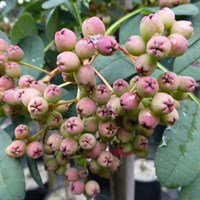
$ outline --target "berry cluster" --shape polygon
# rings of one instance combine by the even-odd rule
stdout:
[[[178,101],[187,97],[187,93],[195,90],[196,82],[192,77],[184,76],[179,76],[172,72],[166,72],[160,75],[157,79],[151,76],[157,66],[157,61],[167,56],[177,57],[185,53],[188,47],[188,39],[192,34],[193,29],[189,21],[175,21],[174,13],[168,8],[164,8],[153,14],[144,17],[140,24],[140,36],[132,35],[125,45],[125,49],[117,43],[114,37],[105,35],[105,27],[102,21],[96,17],[92,17],[84,21],[82,27],[83,38],[78,40],[74,32],[66,28],[62,29],[55,34],[55,44],[61,52],[57,57],[57,66],[63,76],[64,81],[74,81],[78,87],[78,93],[77,98],[70,101],[63,100],[61,88],[53,84],[46,85],[42,80],[37,81],[31,75],[24,75],[20,77],[15,85],[13,77],[9,78],[7,73],[0,78],[1,98],[2,107],[6,115],[26,114],[41,125],[42,129],[34,135],[30,135],[30,128],[24,124],[17,125],[15,132],[16,139],[6,149],[6,155],[13,157],[20,157],[25,153],[30,157],[34,159],[41,157],[45,153],[52,156],[45,161],[45,168],[57,174],[65,174],[68,181],[72,182],[72,191],[76,194],[84,193],[88,196],[94,196],[100,192],[99,184],[94,180],[87,181],[88,170],[101,176],[109,178],[120,165],[120,160],[118,156],[122,154],[133,153],[140,157],[145,157],[148,153],[148,139],[158,124],[173,125],[179,118],[176,108],[180,105]],[[116,80],[111,87],[105,80],[103,84],[97,84],[95,76],[97,72],[92,62],[98,54],[109,56],[113,54],[119,49],[135,61],[135,66],[138,76],[133,77],[130,82],[122,79]],[[5,41],[1,40],[2,42],[0,62],[2,68],[6,70],[7,63],[19,61],[24,56],[20,48],[15,48],[17,53],[13,53]],[[77,115],[67,118],[63,117],[72,103],[76,104]],[[68,163],[80,156],[84,161],[84,166],[74,166],[67,169]]]

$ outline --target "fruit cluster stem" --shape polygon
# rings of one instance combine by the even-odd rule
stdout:
[[[19,64],[24,65],[24,66],[32,68],[45,73],[49,75],[52,74],[46,70],[43,69],[31,64],[21,61],[19,61]]]

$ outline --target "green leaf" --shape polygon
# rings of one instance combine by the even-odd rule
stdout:
[[[125,44],[130,37],[130,36],[135,35],[139,35],[140,31],[139,33],[139,25],[141,20],[143,16],[141,13],[137,15],[122,23],[121,27],[120,25],[119,34],[119,40],[121,44]]]
[[[37,162],[36,160],[31,158],[27,156],[26,157],[26,158],[29,170],[30,170],[30,173],[33,178],[38,185],[39,187],[43,187],[44,186],[42,180],[37,166]]]
[[[200,28],[199,24],[200,18],[200,13],[197,14],[199,15],[191,16],[190,16],[188,20],[190,20],[192,23],[193,28],[194,28],[192,37],[189,39],[189,44],[191,45],[198,40],[199,40],[200,36]],[[200,11],[200,2],[197,2],[195,5],[197,6]]]
[[[40,37],[36,36],[30,36],[28,37],[23,39],[19,44],[19,46],[23,49],[25,54],[24,57],[23,61],[27,63],[32,64],[38,67],[42,68],[44,60],[44,45]],[[33,76],[36,78],[41,72],[35,69],[29,68],[31,67],[21,66],[23,67],[22,71],[23,70],[22,74],[28,74]]]
[[[181,107],[179,111],[179,115],[180,119],[176,124],[167,128],[164,133],[162,140],[162,144],[158,147],[155,159],[155,164],[157,177],[159,182],[164,186],[173,188],[187,185],[197,176],[200,171],[200,155],[199,151],[200,131],[200,110],[195,102],[187,101]]]
[[[186,68],[180,73],[178,74],[180,75],[189,76],[193,77],[196,81],[200,81],[200,66],[196,66],[190,65],[190,66]]]
[[[199,48],[200,44],[200,40],[198,40],[198,41],[194,43],[194,44],[190,46],[187,52],[183,55],[175,59],[174,66],[173,70],[174,70],[175,73],[179,74],[187,68],[195,61],[199,58],[200,58]]]
[[[37,34],[37,30],[36,23],[34,19],[30,14],[26,13],[18,18],[12,28],[10,34],[11,39],[12,43],[18,43],[24,38],[28,36],[35,35]]]
[[[134,65],[133,64],[121,51],[118,51],[113,54],[115,55],[109,56],[105,56],[99,55],[95,60],[93,64],[95,68],[99,71],[110,84],[112,84],[115,80],[120,79],[125,79],[135,73]]]
[[[5,33],[0,30],[0,38],[4,39],[6,41],[10,44],[11,44],[10,41]]]
[[[188,185],[181,188],[180,196],[179,196],[180,198],[178,199],[183,200],[199,200],[200,194],[199,185],[200,187],[200,172],[197,177]]]
[[[55,0],[57,1],[53,0],[50,0],[46,1],[46,2],[42,4],[42,8],[45,9],[50,9],[60,5],[66,1],[64,0]]]
[[[5,155],[5,148],[12,142],[10,138],[6,132],[2,130],[0,130],[0,199],[3,200],[23,200],[25,197],[25,182],[24,178],[23,169],[22,167],[19,159],[11,158]]]
[[[50,40],[54,39],[54,36],[57,30],[58,30],[58,25],[57,27],[58,21],[58,11],[57,9],[53,9],[49,12],[46,22],[46,29],[45,31],[48,38]]]
[[[199,13],[199,11],[197,7],[198,6],[196,6],[193,4],[182,4],[184,5],[180,5],[172,8],[173,12],[174,10],[175,15],[195,15]]]

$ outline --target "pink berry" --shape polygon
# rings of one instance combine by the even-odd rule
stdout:
[[[6,75],[12,78],[16,78],[20,77],[21,73],[21,69],[20,65],[16,62],[12,61],[8,62],[5,64],[5,71]]]
[[[59,50],[64,51],[68,51],[73,50],[77,41],[77,40],[76,36],[74,32],[66,28],[65,28],[61,29],[62,30],[56,32],[55,35],[55,40],[56,46],[57,46]]]
[[[84,126],[83,122],[82,121],[79,117],[71,117],[67,119],[64,124],[65,128],[68,133],[73,135],[77,135],[81,133],[82,133]]]
[[[50,103],[54,103],[58,102],[61,98],[62,94],[61,90],[57,85],[51,84],[44,90],[44,98]]]
[[[152,98],[151,105],[152,111],[159,114],[159,113],[162,114],[166,114],[172,112],[174,109],[174,100],[169,94],[160,92],[158,93]]]
[[[29,87],[32,83],[36,81],[35,78],[29,75],[24,75],[20,77],[18,83],[19,87],[22,88]]]
[[[177,57],[182,55],[187,51],[188,47],[188,42],[186,38],[180,34],[178,33],[174,33],[168,36],[168,37],[171,43],[171,49],[169,53],[170,56],[173,57]]]
[[[135,64],[136,71],[137,71],[139,75],[143,76],[147,76],[153,73],[155,70],[157,66],[157,60],[155,58],[148,54],[143,54],[139,56],[136,61]]]
[[[100,188],[99,184],[95,181],[94,180],[90,180],[86,182],[85,187],[85,191],[88,196],[93,197],[100,193]]]
[[[94,135],[89,133],[85,133],[81,135],[79,139],[79,144],[81,148],[86,150],[90,150],[94,148],[96,143],[96,139]]]
[[[71,155],[77,152],[78,148],[78,142],[74,139],[70,137],[66,137],[62,142],[60,146],[60,150],[63,154],[64,155]]]
[[[69,73],[74,72],[78,70],[81,64],[81,63],[77,55],[74,53],[70,51],[66,51],[61,53],[57,56],[57,61],[56,63],[60,70],[63,72]]]
[[[100,165],[100,166],[104,167],[108,167],[112,166],[113,160],[113,156],[111,152],[107,151],[102,151],[100,155],[98,156],[97,161]]]
[[[134,36],[131,36],[128,40],[125,45],[125,47],[128,51],[131,54],[135,56],[140,56],[140,55],[145,53],[146,48],[146,44],[142,37],[137,35],[132,35]]]
[[[37,141],[32,141],[34,142],[29,143],[27,147],[27,155],[32,158],[35,159],[36,159],[42,156],[43,154],[43,147],[41,143]]]
[[[153,35],[158,34],[162,34],[164,30],[164,26],[162,21],[158,15],[156,14],[150,14],[150,15],[143,17],[140,24],[140,33],[142,37],[145,41],[148,41]]]
[[[78,173],[78,169],[74,167],[72,167],[68,168],[65,172],[65,176],[68,181],[72,181],[73,182],[77,180],[78,180],[79,174]]]
[[[0,77],[0,88],[4,88],[6,90],[13,88],[14,88],[15,84],[14,79],[7,76],[8,75],[4,75]]]
[[[9,46],[10,45],[6,42],[8,41],[3,40],[5,39],[0,38],[0,45],[1,43],[0,47],[0,51],[3,52],[7,50]]]
[[[166,37],[164,36],[160,36],[161,35],[157,36],[154,36],[148,41],[147,46],[147,53],[151,55],[157,59],[161,59],[169,55],[167,54],[169,53],[171,48],[171,44],[170,40]]]
[[[19,140],[16,140],[14,141],[8,146],[7,147],[5,150],[6,154],[11,157],[21,157],[25,152],[26,146],[24,142]]]
[[[96,103],[89,97],[85,97],[81,99],[80,99],[76,106],[76,109],[79,115],[86,117],[92,116],[95,113],[96,109]]]
[[[139,96],[136,93],[132,92],[127,92],[123,94],[120,98],[120,103],[122,107],[126,110],[131,110],[136,109],[139,105],[141,100]]]
[[[50,148],[51,150],[56,151],[60,149],[60,145],[62,141],[62,137],[60,133],[59,132],[55,132],[51,134],[48,138],[46,143]]]
[[[115,52],[118,48],[118,44],[116,40],[111,36],[103,36],[101,37],[100,37],[96,44],[96,50],[101,54],[105,56],[108,56],[114,54]]]
[[[47,102],[44,98],[40,97],[36,97],[34,98],[30,101],[28,105],[28,109],[30,113],[30,114],[37,115],[42,115],[47,113],[49,106]]]
[[[23,140],[28,138],[30,131],[30,129],[27,125],[21,124],[19,125],[15,128],[14,132],[16,139]]]
[[[18,46],[16,45],[10,45],[7,49],[7,56],[9,60],[14,61],[19,61],[23,58],[24,54],[23,50]]]
[[[94,44],[90,38],[83,38],[81,39],[77,42],[75,47],[75,51],[79,58],[84,59],[88,59],[90,58],[95,54],[96,50]]]
[[[85,38],[87,36],[100,35],[98,34],[103,35],[105,32],[105,26],[101,20],[97,17],[92,17],[87,19],[83,22],[82,27],[82,32]]]
[[[182,92],[193,92],[195,89],[197,85],[197,84],[194,78],[189,76],[179,76],[178,79],[179,79],[179,83],[178,90]]]
[[[113,84],[113,90],[117,97],[118,95],[119,97],[125,93],[129,91],[129,85],[126,81],[122,79],[120,79],[116,80]]]
[[[138,120],[142,127],[146,128],[147,129],[153,129],[158,125],[159,121],[159,117],[154,114],[149,108],[144,108],[146,109],[141,110],[138,117]]]
[[[138,95],[141,97],[147,98],[152,97],[158,92],[159,88],[159,86],[157,81],[154,77],[148,76],[144,76],[146,77],[140,77],[136,85],[136,90]]]
[[[77,180],[73,182],[71,186],[71,190],[73,194],[74,192],[75,195],[79,195],[83,193],[85,188],[85,183],[81,180]]]

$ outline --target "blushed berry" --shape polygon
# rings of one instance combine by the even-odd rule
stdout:
[[[59,50],[64,51],[69,51],[74,49],[75,47],[76,41],[77,43],[77,38],[74,32],[66,28],[65,28],[61,29],[62,30],[56,32],[55,35],[55,43]]]
[[[39,158],[40,157],[43,155],[43,146],[40,142],[36,141],[34,141],[30,143],[27,145],[27,155],[32,158],[35,159]]]

